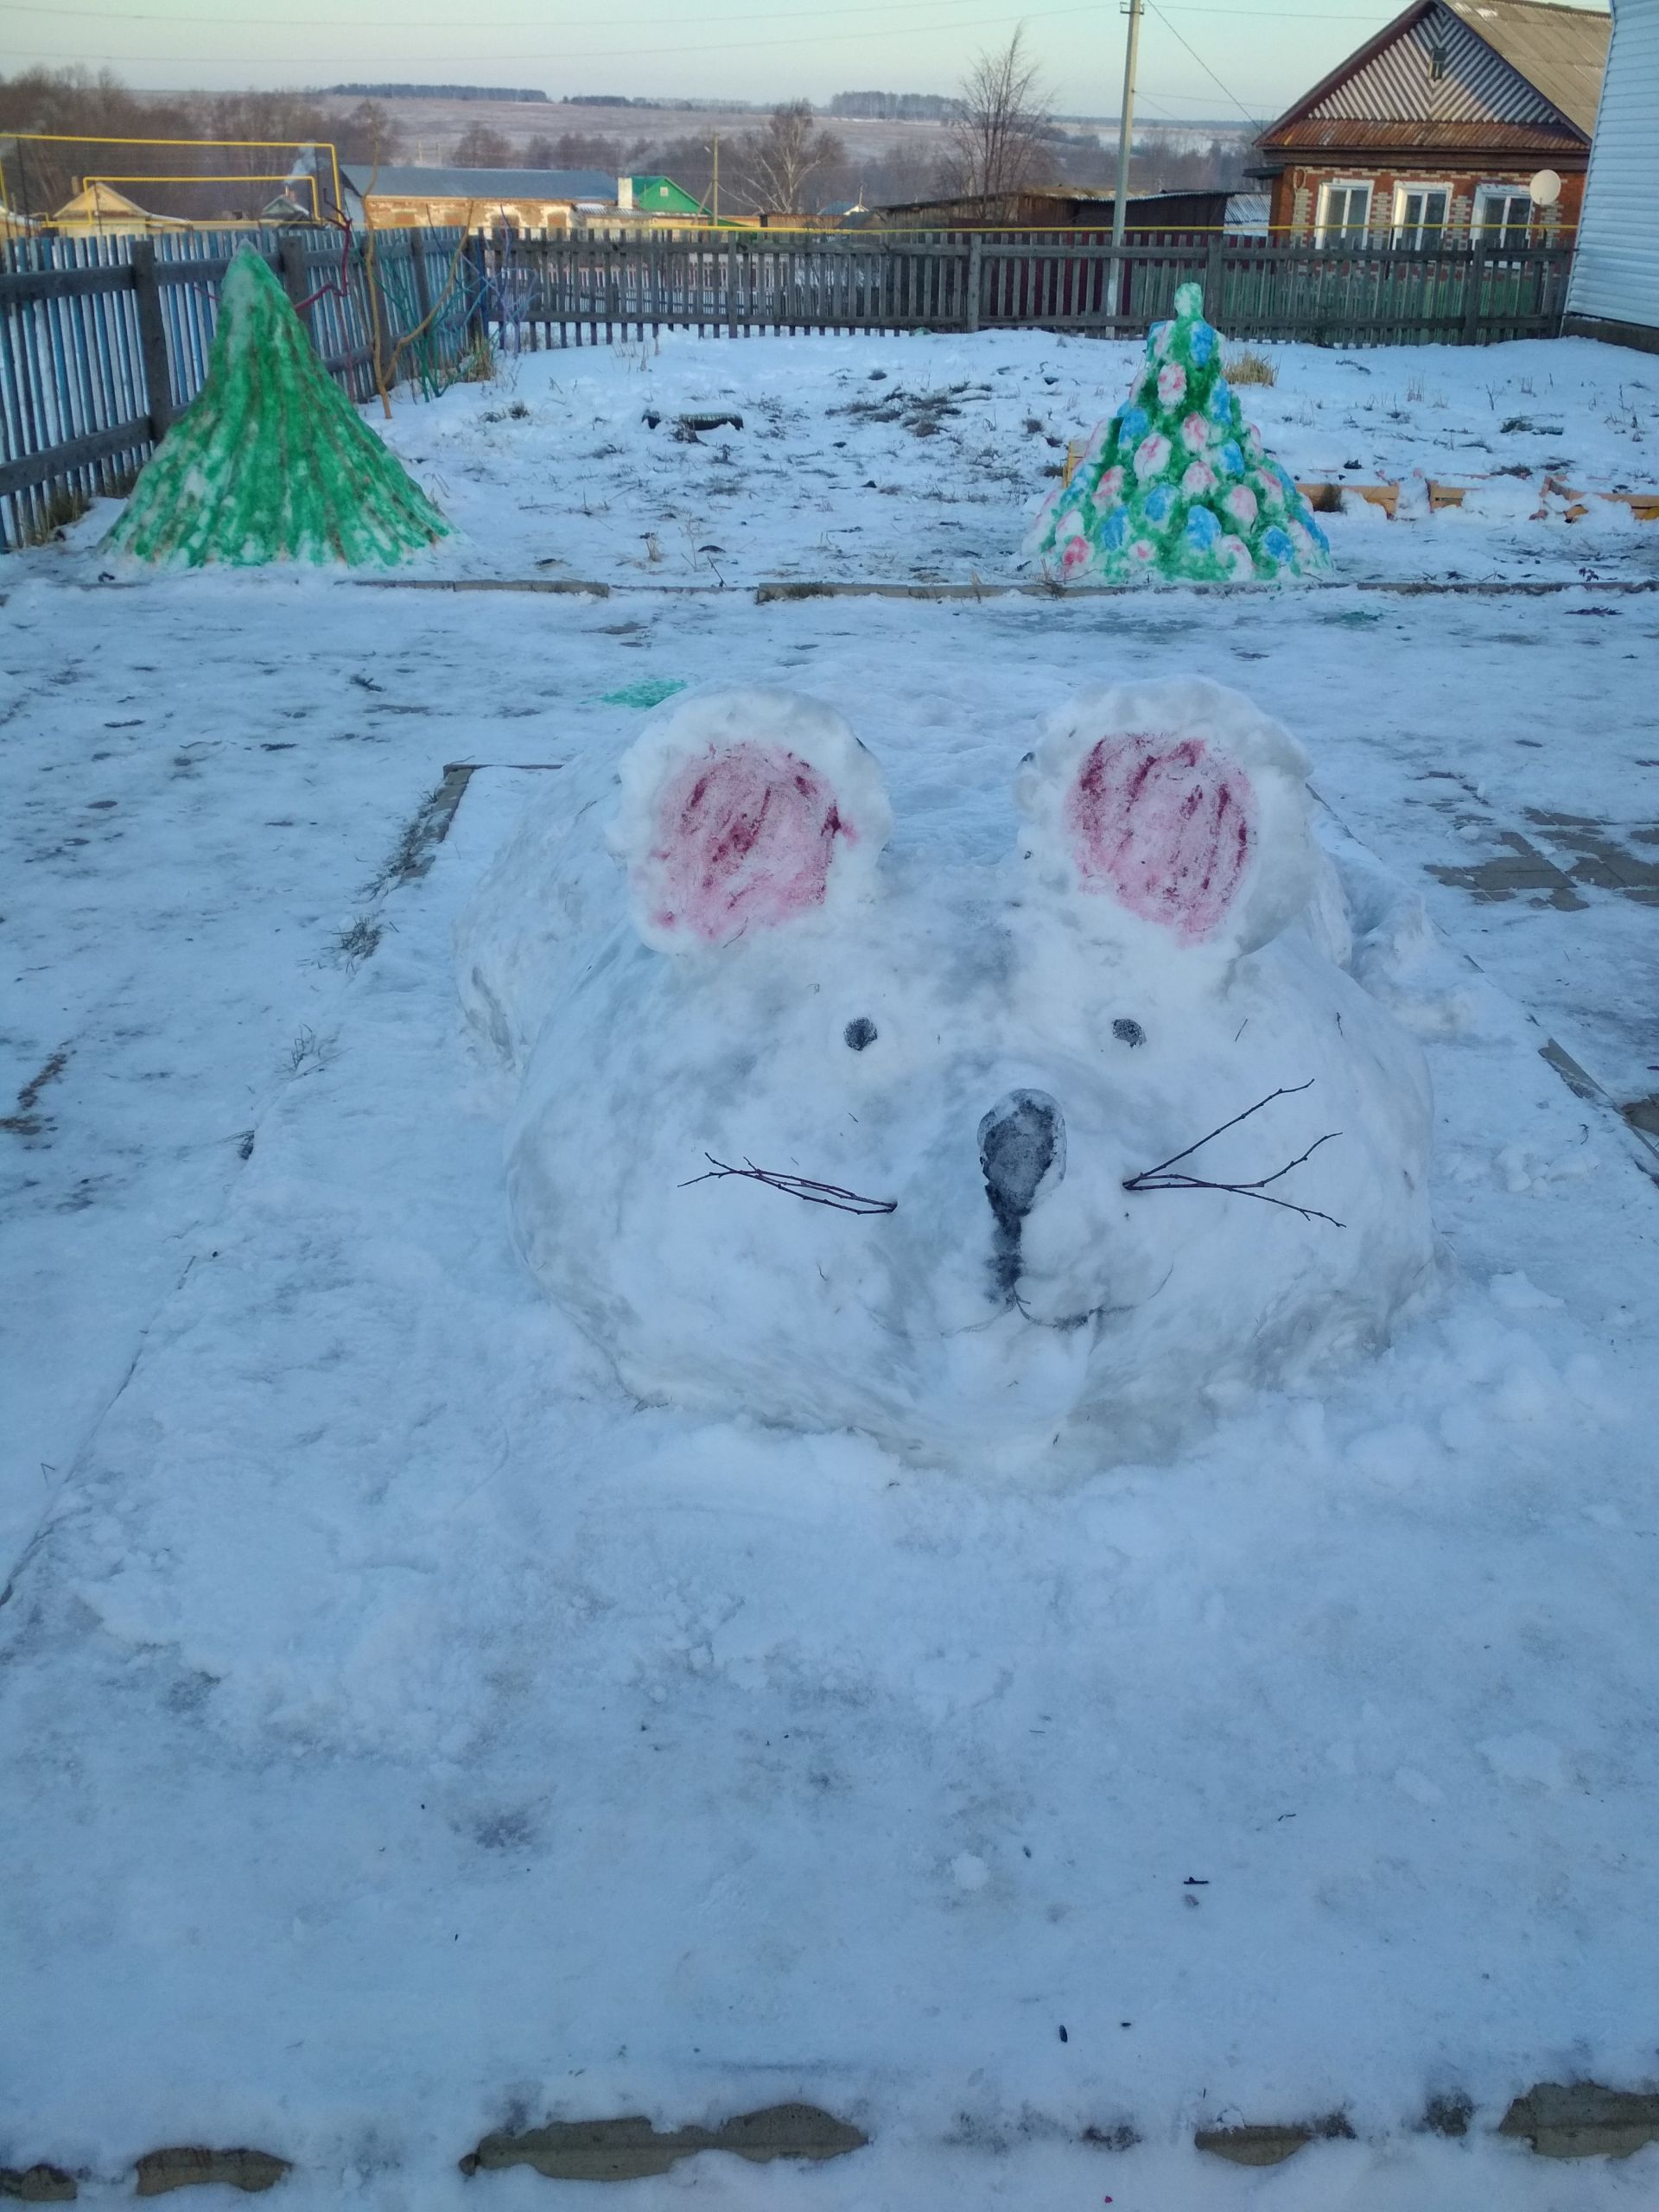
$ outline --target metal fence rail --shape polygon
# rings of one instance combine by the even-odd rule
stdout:
[[[143,238],[20,240],[0,254],[0,529],[8,547],[39,540],[92,497],[125,490],[175,416],[200,390],[217,315],[219,283],[236,250],[251,243],[276,270],[307,322],[321,360],[354,400],[371,399],[381,385],[412,379],[431,390],[442,386],[475,335],[476,273],[459,230],[383,232],[348,246],[305,232],[195,232]]]

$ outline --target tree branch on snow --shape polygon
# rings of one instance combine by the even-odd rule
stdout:
[[[760,1168],[749,1160],[741,1167],[732,1166],[705,1153],[710,1166],[705,1173],[689,1179],[678,1187],[690,1187],[702,1181],[736,1176],[760,1182],[805,1201],[856,1214],[890,1214],[897,1210],[897,1201],[871,1198],[829,1184]]]
[[[1213,1140],[1282,1096],[1297,1095],[1312,1087],[1313,1078],[1301,1085],[1281,1088],[1164,1161],[1123,1180],[1122,1186],[1127,1192],[1177,1190],[1213,1190],[1259,1198],[1263,1202],[1298,1212],[1306,1220],[1320,1219],[1341,1229],[1344,1224],[1328,1214],[1270,1194],[1265,1186],[1278,1181],[1311,1157],[1323,1144],[1343,1134],[1331,1131],[1317,1139],[1305,1152],[1271,1173],[1252,1182],[1214,1180],[1179,1170],[1179,1165]]]

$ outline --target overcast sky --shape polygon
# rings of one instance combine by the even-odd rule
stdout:
[[[1002,43],[1022,13],[989,0],[787,0],[768,10],[754,0],[679,0],[672,6],[615,0],[616,13],[567,0],[292,0],[291,13],[270,0],[0,0],[0,70],[78,63],[111,67],[134,86],[150,87],[317,85],[355,78],[518,85],[562,93],[618,92],[638,95],[823,99],[842,88],[952,92],[976,49]],[[1141,111],[1147,117],[1271,118],[1399,10],[1357,0],[1209,0],[1204,5],[1146,0],[1140,77]],[[1115,114],[1122,77],[1125,20],[1122,0],[1039,0],[1022,12],[1058,111]]]

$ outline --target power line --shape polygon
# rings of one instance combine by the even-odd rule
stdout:
[[[559,67],[586,60],[639,60],[639,48],[537,50],[481,55],[469,42],[464,56],[469,65],[493,67],[509,62]],[[269,66],[272,61],[339,68],[349,61],[385,63],[385,48],[380,48],[348,50],[325,57],[287,51],[276,58],[242,53],[233,55],[191,53],[188,60],[213,66]],[[808,47],[838,41],[847,35],[832,31],[818,35],[766,41],[700,41],[675,47],[652,45],[652,57]],[[1006,27],[1014,18],[1002,15],[935,26],[895,26],[885,30],[874,28],[859,35],[865,39],[911,36],[920,28],[960,31]],[[404,67],[459,66],[460,52],[454,47],[434,55],[407,55],[400,46]],[[185,58],[152,53],[142,54],[99,53],[99,62],[149,65]],[[1098,6],[1077,6],[1027,12],[1021,20],[1098,14]],[[49,61],[66,58],[64,49],[13,49],[14,55]]]
[[[86,21],[204,25],[211,19],[173,11],[145,11],[137,15],[99,9],[66,9],[40,4],[37,0],[0,0],[0,12],[33,14]],[[493,67],[512,62],[563,67],[572,62],[638,58],[638,48],[480,54],[469,44],[466,57],[469,65]],[[830,42],[842,35],[829,32],[769,41],[699,41],[677,47],[652,46],[652,54],[691,54],[810,47]],[[814,11],[819,21],[924,10],[929,12],[965,3],[958,0],[873,0],[873,3]],[[862,35],[868,37],[901,37],[917,31],[965,31],[999,27],[1008,19],[999,16],[898,26]],[[1155,0],[1146,0],[1206,76],[1249,122],[1258,121],[1186,41]],[[189,59],[215,66],[269,66],[270,60],[325,66],[325,57],[297,55],[289,51],[280,56],[192,54]],[[283,29],[334,27],[340,18],[239,17],[238,26]],[[1096,12],[1093,8],[1078,5],[1025,12],[1020,20],[1045,20]],[[354,60],[382,61],[383,48],[326,56],[326,66],[338,69]],[[105,54],[100,61],[151,66],[174,57],[155,54]],[[713,23],[777,20],[775,11],[727,13],[706,19]],[[448,53],[406,58],[407,67],[454,66],[454,49]],[[18,59],[60,61],[64,49],[13,49]],[[1250,20],[1270,14],[1306,21],[1300,11],[1252,10]],[[1154,108],[1179,95],[1141,93]],[[1225,14],[1224,9],[1192,6],[1182,12]],[[637,26],[617,22],[618,29],[653,28],[642,21]],[[435,23],[410,29],[444,29],[448,26]],[[1370,21],[1370,17],[1353,16],[1331,20]]]
[[[0,0],[0,11],[45,15],[55,20],[72,19],[105,22],[171,23],[213,29],[221,28],[219,18],[172,12],[130,13],[95,9],[67,9],[36,4],[36,0]],[[912,10],[963,4],[963,0],[888,0],[888,3],[813,10],[813,20],[851,15],[879,14],[887,16]],[[325,17],[238,16],[238,27],[279,29],[341,27],[339,14]],[[707,22],[776,21],[778,11],[774,10],[725,13],[702,19]],[[613,21],[614,29],[647,30],[661,23],[658,18]],[[405,22],[404,29],[453,30],[453,13],[428,25]]]
[[[1007,27],[1010,23],[1098,15],[1098,5],[1075,5],[1052,9],[1021,11],[1018,17],[1005,15],[925,25],[895,25],[858,34],[864,40],[911,36],[919,30],[962,32]],[[582,49],[563,48],[558,50],[481,54],[469,44],[465,52],[467,65],[493,67],[511,61],[563,68],[572,62],[639,59],[639,48]],[[241,53],[234,55],[191,53],[190,62],[232,67],[308,64],[338,70],[352,60],[385,64],[385,48],[336,53],[327,57],[285,52],[276,58]],[[833,32],[767,41],[700,41],[673,47],[652,44],[652,57],[810,47],[839,41],[846,34]],[[149,66],[181,58],[152,53],[142,54],[100,53],[99,62]],[[404,57],[404,67],[458,66],[457,48],[431,55]],[[10,49],[19,58],[49,61],[79,58],[66,55],[64,49]],[[290,28],[286,20],[264,19],[273,28]],[[890,16],[890,8],[871,11]]]
[[[82,20],[126,23],[163,22],[214,29],[221,27],[219,16],[168,11],[134,12],[109,9],[78,9],[41,4],[41,0],[0,0],[0,12],[44,15],[56,20]],[[1226,17],[1242,23],[1267,20],[1375,22],[1386,10],[1385,7],[1363,14],[1335,15],[1319,11],[1250,8],[1248,12],[1213,6],[1177,4],[1172,10],[1159,10],[1159,13],[1199,13]],[[320,19],[283,16],[262,17],[242,15],[236,18],[239,25],[258,28],[334,28],[340,22],[338,14]],[[952,4],[954,0],[891,0],[891,5],[813,10],[815,20],[851,14],[890,14],[914,8]],[[707,21],[776,21],[776,10],[708,17]],[[648,30],[660,22],[660,17],[639,20],[637,28]],[[449,20],[425,28],[449,28]]]
[[[1211,80],[1253,125],[1260,123],[1263,118],[1251,113],[1213,71],[1172,22],[1157,0],[1145,0],[1147,3],[1165,24],[1172,35]]]
[[[1381,6],[1367,13],[1340,14],[1321,10],[1298,10],[1255,8],[1230,9],[1208,5],[1187,4],[1187,0],[1179,0],[1170,12],[1197,13],[1224,16],[1241,23],[1252,22],[1262,19],[1363,22],[1376,26],[1380,19],[1387,21],[1389,11],[1387,6]]]

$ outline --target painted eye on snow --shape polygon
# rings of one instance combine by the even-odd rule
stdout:
[[[878,1033],[874,1024],[866,1017],[857,1017],[847,1025],[843,1033],[844,1040],[848,1046],[856,1052],[861,1052],[875,1040]]]
[[[1145,1043],[1145,1033],[1139,1022],[1130,1018],[1119,1018],[1112,1023],[1112,1033],[1116,1039],[1134,1048]]]

